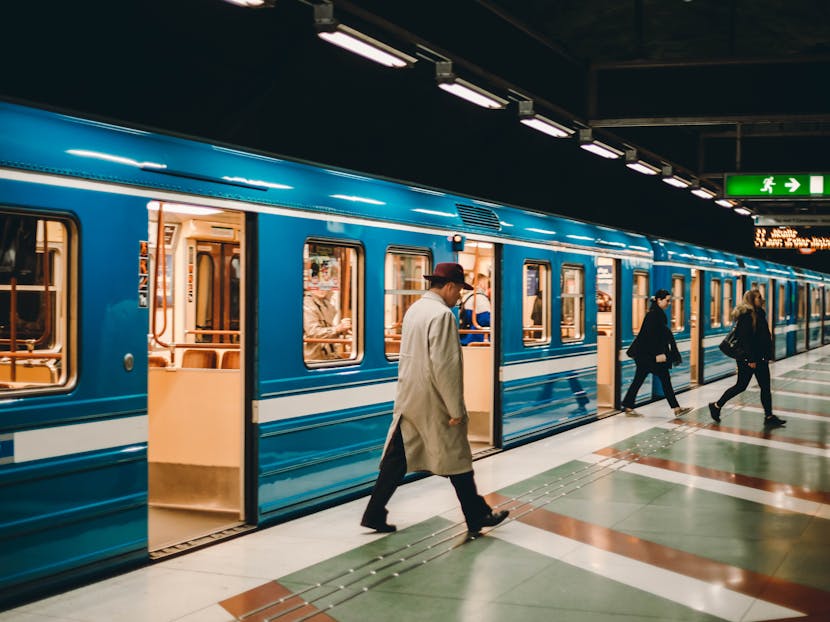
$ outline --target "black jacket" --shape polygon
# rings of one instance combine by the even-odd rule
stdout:
[[[760,308],[756,308],[756,325],[753,329],[751,308],[743,307],[737,319],[736,334],[739,353],[738,360],[749,362],[757,362],[768,361],[772,359],[772,340],[765,311]]]
[[[666,354],[668,364],[678,365],[682,360],[678,350],[674,336],[668,326],[668,321],[665,312],[656,305],[652,305],[645,317],[639,332],[628,351],[628,355],[640,364],[654,364],[657,355]]]

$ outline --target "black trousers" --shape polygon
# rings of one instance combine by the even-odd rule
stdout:
[[[407,468],[406,455],[399,425],[393,433],[390,443],[381,461],[379,474],[363,516],[363,521],[378,522],[385,520],[387,513],[386,505],[405,476]],[[480,519],[491,512],[491,508],[477,492],[473,471],[448,476],[454,488],[467,524],[469,528],[475,529]]]
[[[644,363],[637,360],[635,376],[622,402],[623,407],[628,408],[634,408],[636,397],[646,377],[651,373],[658,378],[662,385],[664,394],[671,408],[675,408],[679,407],[671,382],[670,375],[670,365],[667,363]]]
[[[727,401],[744,391],[747,388],[753,374],[757,380],[761,393],[761,400],[764,410],[766,416],[772,416],[771,384],[769,368],[769,364],[765,361],[756,363],[756,367],[753,370],[746,362],[738,361],[737,366],[738,373],[735,385],[729,387],[717,401],[715,405],[721,408],[725,405]]]

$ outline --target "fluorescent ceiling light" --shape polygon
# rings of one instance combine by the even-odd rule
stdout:
[[[317,36],[326,41],[385,66],[395,68],[403,68],[413,65],[417,59],[362,33],[342,24],[337,24],[333,31],[320,31]]]
[[[700,198],[705,199],[713,199],[716,195],[716,193],[708,189],[699,186],[695,186],[690,190],[692,194]]]
[[[183,204],[171,203],[155,201],[149,201],[146,208],[151,211],[159,211],[161,205],[165,213],[172,213],[186,215],[210,215],[220,213],[222,210],[211,208],[202,207]]]
[[[593,138],[592,129],[583,129],[579,131],[580,147],[594,154],[607,159],[618,159],[623,155],[623,151],[615,148],[607,144]]]
[[[660,172],[660,168],[638,158],[637,150],[631,149],[627,149],[625,153],[626,166],[631,169],[642,174],[649,175],[656,175]]]
[[[518,100],[518,113],[520,118],[520,122],[536,130],[556,138],[566,138],[575,133],[573,129],[534,112],[533,104],[533,100]]]
[[[668,165],[664,165],[661,169],[662,177],[662,181],[674,187],[681,188],[686,188],[691,186],[691,182],[674,174],[672,166]]]
[[[734,207],[734,212],[741,215],[748,216],[752,214],[752,213],[749,209],[742,207],[736,207],[735,209]]]
[[[273,6],[275,0],[224,0],[227,2],[239,6],[250,8],[261,8],[267,6]]]
[[[479,106],[490,109],[502,109],[509,103],[504,99],[463,79],[457,78],[453,78],[449,81],[438,83],[439,88]]]
[[[718,199],[714,202],[718,205],[727,208],[731,208],[736,205],[736,202],[726,199]]]

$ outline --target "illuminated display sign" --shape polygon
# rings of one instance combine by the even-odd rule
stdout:
[[[754,247],[764,249],[817,250],[830,250],[830,230],[824,229],[793,227],[771,227],[755,226],[755,234]]]
[[[830,196],[830,175],[818,174],[757,174],[753,175],[733,174],[726,174],[724,197],[733,198],[815,198]]]

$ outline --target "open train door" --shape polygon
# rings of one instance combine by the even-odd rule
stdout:
[[[701,381],[703,372],[702,367],[703,363],[702,350],[702,328],[701,324],[702,314],[702,293],[703,271],[693,268],[691,271],[691,293],[690,316],[691,338],[690,363],[690,383],[691,387],[697,386]]]
[[[157,558],[213,542],[245,530],[245,402],[244,335],[245,281],[244,276],[245,220],[242,213],[197,206],[152,201],[148,210],[147,264],[149,276],[148,379],[149,439],[148,443],[149,545],[151,556]]]
[[[598,257],[596,261],[597,347],[597,400],[598,416],[602,417],[615,413],[619,396],[619,375],[618,371],[619,333],[617,329],[619,312],[616,302],[619,298],[618,279],[620,260],[609,257]]]

